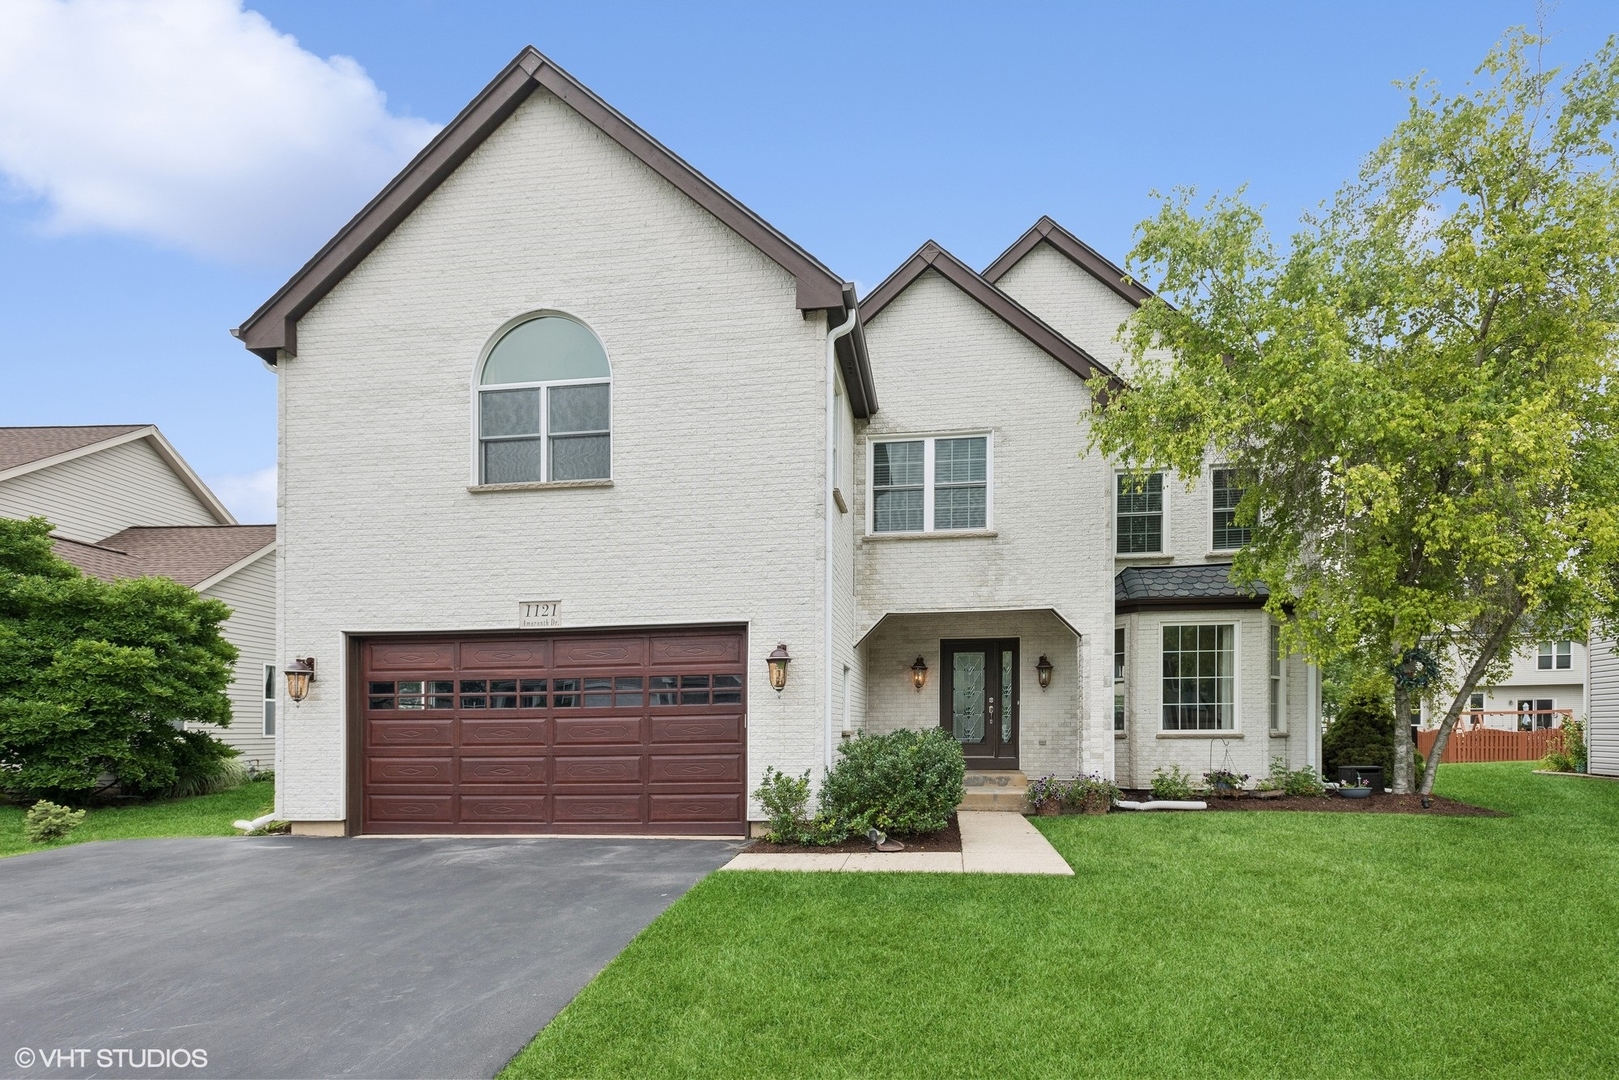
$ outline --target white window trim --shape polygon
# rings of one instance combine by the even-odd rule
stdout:
[[[1273,735],[1284,736],[1288,734],[1288,654],[1284,653],[1274,660],[1269,638],[1273,628],[1280,643],[1281,624],[1269,619],[1266,632],[1267,640],[1267,696],[1266,700],[1267,726]],[[1276,691],[1275,727],[1270,727],[1271,713],[1270,691],[1273,684]],[[1271,664],[1275,664],[1275,674],[1272,674]]]
[[[1171,504],[1171,489],[1174,485],[1170,481],[1170,473],[1166,470],[1154,470],[1163,476],[1161,487],[1162,501],[1160,538],[1160,550],[1148,552],[1120,552],[1117,547],[1119,510],[1118,505],[1119,477],[1131,474],[1129,469],[1116,468],[1108,496],[1109,510],[1109,542],[1113,550],[1114,558],[1118,560],[1147,559],[1159,559],[1173,554],[1170,538]]]
[[[1158,675],[1155,681],[1157,708],[1155,726],[1157,737],[1186,738],[1206,737],[1210,738],[1241,737],[1244,731],[1243,723],[1242,634],[1243,621],[1239,619],[1229,620],[1201,620],[1183,621],[1166,617],[1157,627],[1155,633],[1155,647],[1158,659]],[[1226,729],[1163,729],[1162,660],[1162,630],[1169,626],[1231,626],[1233,630],[1233,665],[1232,726]]]
[[[1128,665],[1130,656],[1129,629],[1126,624],[1116,624],[1115,629],[1113,667],[1115,674],[1113,683],[1114,689],[1114,733],[1116,738],[1127,738],[1130,733],[1129,697],[1127,683],[1129,672]],[[1123,727],[1116,726],[1122,697]],[[1121,664],[1119,658],[1122,637],[1124,663]]]
[[[986,429],[903,434],[868,435],[865,439],[865,532],[868,537],[880,539],[914,537],[967,536],[994,535],[995,444],[994,431]],[[940,439],[975,438],[984,438],[986,443],[985,523],[980,529],[934,529],[934,482],[935,442]],[[911,442],[924,443],[923,529],[919,531],[876,531],[874,527],[875,501],[874,466],[874,449],[877,444]]]
[[[617,365],[605,342],[589,320],[559,308],[540,307],[508,320],[493,333],[479,353],[472,368],[469,406],[470,454],[468,491],[473,492],[536,489],[554,487],[610,486],[615,478],[617,419],[614,398]],[[481,395],[484,390],[544,389],[554,386],[603,384],[608,385],[609,403],[609,471],[607,476],[573,481],[553,481],[548,478],[551,465],[548,394],[541,393],[539,439],[541,443],[541,480],[493,484],[485,483],[482,474]],[[595,337],[608,361],[609,373],[605,379],[596,378],[482,385],[481,380],[484,367],[495,347],[508,332],[520,325],[544,317],[565,318],[582,326]]]
[[[279,687],[276,680],[278,673],[274,664],[267,663],[262,665],[264,676],[261,705],[261,736],[268,738],[278,738],[281,713],[279,706]]]
[[[1230,470],[1232,466],[1225,464],[1209,465],[1207,474],[1208,486],[1207,508],[1208,512],[1206,520],[1209,529],[1210,549],[1211,554],[1224,556],[1240,551],[1243,545],[1235,547],[1220,547],[1214,543],[1214,524],[1213,519],[1215,511],[1213,504],[1213,497],[1215,492],[1214,475],[1215,470]]]

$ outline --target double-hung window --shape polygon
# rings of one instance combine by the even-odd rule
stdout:
[[[481,367],[478,392],[478,476],[482,484],[578,481],[611,477],[611,383],[608,359],[598,339],[580,323],[561,316],[543,315],[518,323],[497,340]]]
[[[1212,550],[1223,551],[1239,549],[1251,541],[1252,528],[1236,526],[1234,513],[1244,494],[1244,489],[1237,484],[1237,470],[1225,468],[1212,469]]]
[[[1560,641],[1558,642],[1544,642],[1539,645],[1539,653],[1537,659],[1537,669],[1542,670],[1567,670],[1571,668],[1572,660],[1572,641]]]
[[[871,533],[914,533],[989,529],[991,465],[988,435],[969,435],[871,442]]]
[[[1140,477],[1120,472],[1117,479],[1116,549],[1119,554],[1157,553],[1163,551],[1163,475],[1157,472]]]
[[[277,671],[274,664],[263,664],[262,733],[265,737],[275,737],[277,733]]]
[[[1235,729],[1235,626],[1230,624],[1164,626],[1162,642],[1163,729],[1168,731],[1231,730]]]

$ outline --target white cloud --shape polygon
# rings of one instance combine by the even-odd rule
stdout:
[[[200,255],[240,262],[273,263],[306,257],[369,198],[436,132],[438,124],[389,114],[384,95],[351,57],[317,58],[237,0],[3,0],[0,4],[0,168],[17,191],[46,201],[49,227],[63,232],[104,231],[138,235]]]
[[[245,524],[268,524],[277,522],[277,468],[272,466],[252,473],[220,475],[206,479],[206,483],[239,521]]]

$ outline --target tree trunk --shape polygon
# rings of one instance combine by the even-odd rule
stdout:
[[[1413,744],[1410,735],[1409,714],[1412,692],[1396,683],[1394,698],[1395,721],[1394,726],[1394,745],[1392,789],[1395,794],[1411,794],[1415,785]]]
[[[1517,624],[1523,609],[1521,599],[1491,632],[1478,652],[1472,665],[1464,677],[1440,727],[1426,764],[1420,787],[1421,794],[1430,796],[1444,751],[1461,711],[1492,661]]]

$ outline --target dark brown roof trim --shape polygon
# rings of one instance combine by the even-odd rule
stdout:
[[[1128,302],[1138,307],[1155,294],[1129,276],[1126,272],[1069,232],[1048,216],[1043,216],[983,272],[983,278],[995,284],[1017,263],[1042,241],[1048,243],[1071,261]]]
[[[544,87],[796,277],[798,309],[844,311],[844,283],[840,277],[618,112],[533,47],[527,47],[369,203],[301,269],[233,333],[251,351],[273,365],[280,350],[296,354],[296,323],[455,170],[537,87]]]
[[[1003,320],[1037,346],[1086,380],[1099,374],[1107,376],[1122,390],[1123,385],[1114,372],[997,288],[930,239],[860,303],[862,322],[867,324],[923,274],[930,270],[937,272]]]

